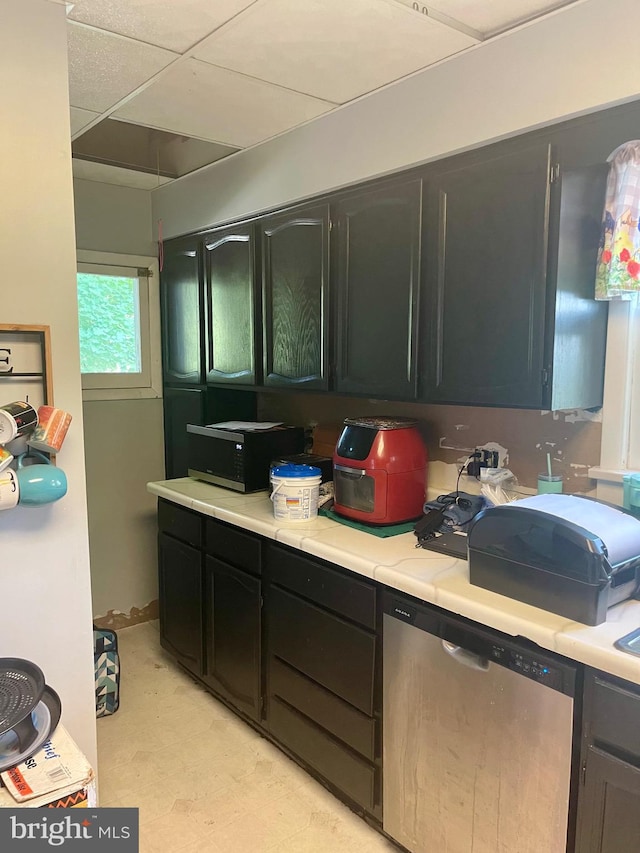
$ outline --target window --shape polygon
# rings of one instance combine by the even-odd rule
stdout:
[[[77,282],[81,373],[84,400],[160,396],[158,277],[157,263],[153,258],[78,251]]]

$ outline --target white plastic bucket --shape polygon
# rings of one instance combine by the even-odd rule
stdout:
[[[286,464],[272,468],[270,478],[272,488],[271,499],[273,503],[274,517],[279,520],[301,522],[307,521],[317,516],[319,489],[321,481],[321,472],[319,468],[312,466],[297,464]]]

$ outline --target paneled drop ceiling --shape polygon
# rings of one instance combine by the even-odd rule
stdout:
[[[78,0],[67,3],[72,146],[76,177],[149,189],[282,133],[506,31],[581,0],[471,0],[343,0]]]

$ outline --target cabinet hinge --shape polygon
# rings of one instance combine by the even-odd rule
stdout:
[[[541,378],[542,386],[545,387],[549,384],[549,369],[547,368],[542,368],[541,374]]]
[[[580,780],[583,787],[586,783],[586,777],[587,763],[585,759],[582,763],[581,767],[581,771]]]
[[[560,172],[560,168],[559,163],[554,163],[550,165],[550,169],[549,180],[551,184],[555,183],[559,180]]]

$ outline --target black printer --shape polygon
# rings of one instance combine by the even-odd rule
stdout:
[[[470,583],[589,625],[596,625],[605,621],[608,608],[635,595],[640,585],[640,520],[622,509],[582,496],[549,493],[482,510],[474,520],[468,534]]]

